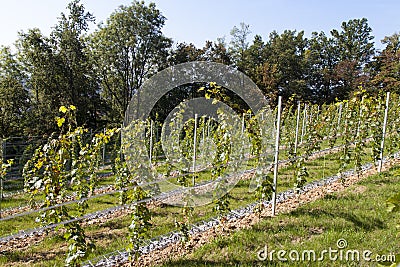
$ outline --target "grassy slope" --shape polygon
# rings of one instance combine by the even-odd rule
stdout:
[[[396,167],[380,176],[376,175],[369,177],[357,184],[350,187],[344,191],[328,195],[324,198],[304,206],[287,214],[283,214],[276,217],[263,220],[253,228],[236,232],[227,237],[221,237],[178,260],[167,263],[163,266],[227,266],[231,265],[252,266],[375,266],[372,262],[332,261],[328,259],[323,262],[287,262],[277,261],[276,253],[274,262],[259,261],[256,252],[268,245],[269,251],[282,249],[287,251],[294,250],[300,251],[307,250],[315,250],[318,254],[325,249],[337,249],[337,240],[342,238],[346,240],[348,245],[346,249],[363,251],[368,250],[373,252],[372,258],[377,254],[400,253],[400,244],[399,240],[400,232],[396,231],[396,224],[400,221],[399,214],[387,214],[385,200],[396,192],[400,191],[400,167]]]
[[[66,247],[65,242],[61,237],[57,235],[27,249],[23,251],[16,251],[0,255],[0,265],[7,265],[11,263],[19,264],[27,259],[31,259],[35,262],[35,266],[47,266],[62,265],[64,260]],[[117,249],[123,249],[126,247],[127,227],[129,224],[129,215],[122,218],[114,219],[103,225],[93,225],[85,227],[86,233],[95,241],[97,248],[95,252],[89,255],[89,259],[111,252]],[[150,238],[175,230],[174,223],[175,218],[179,219],[181,215],[180,209],[176,207],[153,208],[152,228],[150,231]],[[339,167],[337,159],[340,154],[334,154],[311,161],[307,163],[308,170],[310,174],[309,181],[319,179],[336,173]],[[254,195],[248,193],[249,181],[240,181],[236,187],[232,190],[231,208],[238,208],[254,201]],[[37,225],[34,222],[34,215],[3,223],[0,232],[1,234],[17,231],[17,229],[30,228]],[[289,188],[293,185],[293,168],[289,167],[280,169],[278,190],[283,191]],[[91,201],[89,211],[110,207],[117,204],[118,200],[117,196],[108,196]],[[193,217],[193,223],[201,220],[205,220],[216,215],[212,210],[212,205],[196,208]],[[366,162],[371,160],[366,154],[362,162]],[[29,265],[33,265],[32,261]]]

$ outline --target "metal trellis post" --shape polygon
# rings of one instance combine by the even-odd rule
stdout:
[[[301,109],[300,104],[300,100],[298,103],[297,113],[296,126],[295,140],[294,149],[294,153],[296,156],[297,151],[298,141],[299,128],[300,116]]]
[[[149,157],[150,165],[152,164],[152,160],[153,148],[153,120],[151,120],[150,123],[150,132],[149,149]]]
[[[195,181],[196,163],[196,155],[197,145],[196,147],[197,139],[197,124],[198,114],[195,114],[194,121],[194,135],[193,152],[193,167],[192,165],[193,171],[193,188],[195,185]]]
[[[387,92],[386,101],[385,111],[384,118],[382,134],[382,137],[380,151],[380,156],[378,168],[378,173],[380,173],[382,169],[383,159],[384,145],[385,141],[386,129],[388,113],[389,100],[390,96],[390,92]]]
[[[272,216],[275,216],[276,208],[276,203],[277,185],[278,171],[279,151],[280,132],[281,112],[282,98],[283,97],[279,96],[278,101],[278,110],[276,128],[275,149],[274,171],[273,184],[272,207]]]

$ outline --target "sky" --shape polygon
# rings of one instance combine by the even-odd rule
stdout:
[[[375,38],[375,46],[379,49],[383,48],[380,40],[396,32],[400,32],[400,21],[399,17],[400,5],[400,0],[246,0],[145,0],[146,3],[154,2],[158,8],[167,19],[163,32],[166,36],[171,38],[176,42],[194,43],[198,47],[202,47],[206,40],[214,41],[223,36],[229,42],[230,30],[242,22],[250,25],[250,42],[255,34],[260,34],[266,41],[271,32],[275,30],[280,33],[286,30],[304,30],[307,38],[315,31],[323,31],[328,34],[333,29],[339,30],[342,22],[357,18],[367,18],[370,26],[373,30],[372,34]],[[39,28],[43,34],[48,35],[55,24],[61,12],[65,12],[69,0],[0,0],[0,45],[12,46],[18,38],[18,32],[34,28]],[[81,0],[87,11],[91,12],[96,18],[96,23],[103,21],[119,6],[131,4],[131,0]],[[91,24],[91,30],[95,30],[97,26]]]

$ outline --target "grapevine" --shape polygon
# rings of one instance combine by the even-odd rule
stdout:
[[[45,145],[37,149],[31,159],[26,163],[23,173],[25,181],[25,191],[30,193],[30,202],[32,203],[36,195],[41,194],[44,199],[41,208],[54,207],[41,213],[37,220],[44,225],[57,223],[74,218],[70,213],[70,209],[65,206],[53,207],[57,204],[62,203],[68,191],[73,190],[76,194],[78,200],[83,199],[78,202],[77,208],[78,214],[83,215],[88,206],[86,199],[93,191],[97,183],[97,176],[95,172],[100,161],[99,153],[102,145],[108,143],[111,137],[117,130],[113,129],[101,134],[97,134],[89,144],[84,144],[81,137],[88,131],[81,127],[76,127],[75,112],[76,108],[72,105],[68,107],[61,106],[59,110],[62,116],[56,118],[56,122],[61,131],[57,138],[54,133]],[[79,266],[80,262],[86,258],[88,254],[94,247],[91,241],[87,239],[86,235],[78,222],[66,223],[65,228],[64,239],[69,243],[66,261],[66,266]]]

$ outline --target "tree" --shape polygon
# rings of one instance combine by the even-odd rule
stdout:
[[[231,37],[229,51],[231,54],[232,59],[235,66],[240,70],[242,70],[244,66],[243,67],[244,58],[244,54],[247,49],[249,45],[248,41],[248,37],[251,33],[250,28],[251,27],[243,22],[241,22],[239,27],[234,26],[230,33]]]
[[[57,114],[58,104],[61,98],[61,76],[57,74],[60,73],[61,64],[55,55],[49,39],[42,35],[39,29],[32,29],[25,33],[20,33],[20,37],[17,41],[18,55],[20,61],[23,67],[24,73],[27,77],[26,86],[30,93],[31,97],[31,104],[30,111],[28,115],[28,120],[27,131],[31,134],[35,135],[52,132],[56,129],[51,122]]]
[[[203,48],[196,48],[194,44],[190,43],[191,44],[182,43],[178,44],[176,49],[173,50],[169,59],[169,64],[172,65],[194,61],[204,61],[215,62],[230,65],[231,61],[230,55],[223,39],[218,39],[216,42],[208,41],[207,40]]]
[[[343,22],[341,26],[342,31],[332,30],[331,32],[334,41],[334,45],[339,49],[339,53],[338,57],[340,61],[336,66],[334,74],[334,78],[340,91],[340,99],[347,98],[350,93],[355,90],[361,85],[363,85],[367,82],[368,78],[366,71],[366,67],[371,61],[375,53],[373,38],[374,38],[371,34],[372,30],[369,26],[366,17],[361,19],[354,19],[347,22]]]
[[[255,81],[257,80],[258,71],[259,69],[266,60],[267,58],[266,44],[265,44],[260,35],[256,35],[254,38],[253,42],[248,48],[248,49],[244,51],[243,69],[242,71]]]
[[[334,78],[335,69],[339,61],[339,49],[334,44],[334,40],[326,36],[324,32],[316,33],[318,32],[313,32],[308,44],[308,49],[306,52],[307,67],[308,71],[307,76],[307,85],[310,89],[312,94],[311,98],[313,101],[321,104],[333,102],[336,98],[340,98],[340,92],[336,91],[337,87]]]
[[[219,38],[214,42],[210,41],[206,41],[206,43],[202,50],[203,54],[203,60],[229,65],[233,62],[231,56],[223,39]]]
[[[334,29],[331,33],[340,52],[340,60],[357,61],[357,68],[361,68],[370,62],[375,52],[374,45],[372,41],[375,37],[371,35],[372,29],[369,27],[367,18],[363,18],[361,19],[352,19],[347,22],[343,22],[341,26],[342,30],[341,32]]]
[[[203,59],[203,50],[198,48],[192,43],[188,44],[184,43],[179,43],[176,48],[171,53],[169,60],[169,64],[171,65],[175,65],[188,62],[194,61],[198,61]]]
[[[25,33],[20,33],[20,38],[17,42],[19,57],[28,78],[26,85],[32,95],[32,106],[30,114],[30,132],[36,134],[48,133],[57,130],[52,122],[60,105],[74,104],[80,110],[77,115],[78,125],[85,125],[92,128],[98,128],[98,115],[99,97],[97,85],[86,47],[85,33],[88,29],[88,23],[93,22],[94,18],[91,14],[86,12],[79,0],[74,0],[68,6],[68,15],[62,13],[57,24],[49,37],[43,36],[39,29],[33,29]]]
[[[376,74],[372,80],[371,84],[380,90],[388,90],[396,92],[400,92],[400,34],[396,33],[391,36],[385,37],[381,42],[386,45],[385,49],[378,55],[375,64]]]
[[[53,44],[55,52],[62,66],[62,85],[63,89],[62,96],[62,104],[72,104],[78,108],[77,119],[78,125],[85,125],[90,128],[95,129],[99,127],[98,122],[101,110],[99,110],[100,102],[99,88],[98,87],[89,52],[87,48],[87,41],[84,34],[89,30],[89,23],[94,23],[94,16],[90,13],[85,11],[84,6],[77,0],[73,0],[68,6],[68,14],[62,13],[58,23],[51,34],[51,40]]]
[[[271,99],[272,103],[277,103],[277,95],[281,95],[286,99],[295,94],[306,100],[310,98],[310,93],[306,81],[306,67],[305,54],[307,46],[307,39],[304,38],[304,32],[290,31],[286,30],[280,35],[275,31],[270,34],[270,39],[265,46],[265,51],[266,59],[262,65],[258,67],[258,84],[267,96]]]
[[[22,73],[21,68],[16,59],[8,47],[1,47],[0,50],[0,138],[4,138],[12,136],[18,136],[22,135],[24,130],[25,116],[29,106],[29,96],[27,91],[24,87],[23,82],[25,78]]]
[[[161,31],[166,19],[160,12],[153,3],[146,6],[144,2],[135,1],[129,6],[121,6],[109,17],[104,25],[100,25],[99,29],[91,36],[91,44],[93,56],[97,63],[96,70],[99,77],[102,95],[103,99],[110,108],[108,115],[108,119],[116,123],[120,124],[123,119],[125,111],[132,97],[147,78],[166,66],[167,59],[169,48],[171,47],[172,41],[164,36]]]

